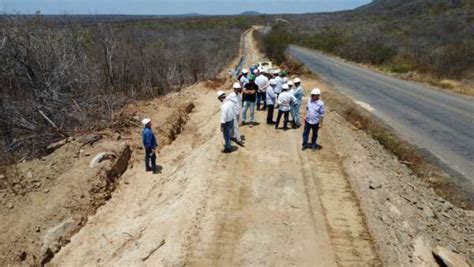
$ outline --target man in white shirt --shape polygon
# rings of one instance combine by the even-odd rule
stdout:
[[[248,75],[249,71],[247,69],[243,69],[242,72],[242,73],[239,80],[240,83],[242,88],[246,86],[245,85],[249,82]]]
[[[232,151],[231,140],[231,131],[233,124],[233,123],[235,116],[235,109],[234,105],[232,101],[223,101],[226,99],[226,95],[223,91],[219,91],[218,93],[217,91],[217,97],[219,101],[223,102],[223,103],[221,107],[221,119],[220,117],[221,130],[223,133],[223,135],[225,143],[223,153],[231,153]]]
[[[311,129],[313,132],[311,143],[311,147],[314,151],[320,146],[317,144],[318,132],[321,127],[322,129],[324,114],[325,116],[325,107],[324,103],[320,98],[320,89],[314,88],[311,92],[311,97],[308,101],[306,109],[305,121],[305,125],[303,135],[303,139],[302,150],[306,150],[309,146],[308,142],[310,131]]]
[[[285,130],[289,129],[288,128],[287,126],[292,103],[296,100],[294,96],[289,92],[289,88],[288,84],[284,84],[282,87],[282,92],[279,96],[277,102],[279,104],[279,108],[275,129],[278,129],[279,123],[283,114],[284,119],[283,128]]]
[[[227,97],[225,101],[230,101],[234,104],[235,112],[235,116],[232,129],[231,132],[231,136],[232,136],[231,140],[235,141],[239,146],[244,147],[244,143],[241,136],[239,131],[240,115],[242,104],[242,98],[241,91],[242,93],[242,88],[239,82],[235,82],[233,85],[234,92],[230,93]]]
[[[276,84],[274,91],[276,95],[276,97],[277,99],[282,90],[283,82],[283,73],[281,72],[279,73],[275,73],[277,74],[274,79]],[[278,104],[276,104],[275,107],[276,109],[278,106]]]
[[[302,86],[301,85],[301,79],[297,78],[295,78],[293,82],[294,82],[293,96],[294,95],[296,99],[296,100],[293,104],[291,109],[291,113],[293,118],[293,128],[298,128],[301,126],[300,117],[300,109],[302,102],[304,94],[304,90]]]
[[[269,83],[271,85],[267,88],[266,93],[266,101],[268,110],[267,115],[267,124],[272,125],[276,123],[273,120],[274,107],[276,102],[276,97],[277,99],[275,92],[276,83],[274,79],[271,79]]]
[[[258,76],[256,77],[255,82],[256,83],[258,87],[257,96],[257,110],[260,110],[261,103],[263,100],[263,110],[267,109],[266,108],[266,99],[265,101],[266,95],[266,90],[269,85],[269,79],[265,76],[263,72],[260,72]]]

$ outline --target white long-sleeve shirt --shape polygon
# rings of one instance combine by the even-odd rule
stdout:
[[[260,92],[265,92],[267,88],[269,85],[269,81],[267,77],[265,75],[261,74],[255,79],[255,82],[257,85],[259,89],[257,90]]]
[[[306,116],[305,118],[306,122],[313,125],[319,123],[322,118],[324,117],[325,113],[325,106],[323,101],[319,99],[317,101],[313,101],[309,98],[308,101],[306,109]]]
[[[232,101],[235,107],[235,116],[237,116],[240,114],[242,102],[242,98],[241,94],[236,94],[237,93],[233,92],[226,97],[226,101]]]
[[[235,107],[233,102],[231,101],[224,101],[224,102],[221,107],[221,124],[234,120],[235,116]]]
[[[274,91],[274,86],[269,86],[266,91],[266,104],[269,105],[275,105],[276,99],[276,95]]]
[[[274,90],[276,94],[280,94],[282,90],[283,83],[283,79],[279,76],[275,77],[274,79],[276,83],[276,85],[275,90]]]
[[[291,105],[296,99],[289,91],[285,91],[280,94],[278,98],[279,109],[282,111],[288,111],[291,109]]]

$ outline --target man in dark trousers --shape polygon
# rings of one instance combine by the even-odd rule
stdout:
[[[258,87],[255,82],[255,74],[254,76],[253,74],[249,76],[249,81],[245,86],[243,92],[243,104],[242,121],[242,125],[245,125],[247,122],[247,113],[250,108],[250,124],[249,126],[251,129],[255,121],[255,116],[256,96],[258,88]]]
[[[289,115],[292,103],[296,100],[294,96],[289,92],[289,88],[288,84],[283,84],[282,88],[282,92],[278,97],[277,102],[279,106],[279,108],[276,122],[275,127],[275,129],[278,129],[280,121],[282,116],[284,117],[283,128],[284,130],[288,130],[288,126],[287,128],[288,123]]]
[[[157,167],[156,164],[156,157],[155,150],[158,146],[155,135],[153,133],[151,127],[151,120],[148,118],[146,118],[142,120],[143,126],[144,124],[144,129],[142,133],[142,139],[145,151],[145,164],[146,170],[147,172],[151,171],[155,174],[158,173]]]
[[[311,143],[311,147],[314,151],[320,146],[317,144],[318,132],[320,128],[322,128],[325,111],[325,107],[324,103],[320,98],[320,89],[316,88],[311,91],[311,97],[308,101],[306,109],[305,122],[304,130],[303,135],[303,139],[302,150],[306,150],[309,146],[308,142],[310,131],[311,129],[313,132]]]

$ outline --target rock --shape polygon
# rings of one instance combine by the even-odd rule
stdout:
[[[369,181],[369,188],[373,190],[379,189],[382,188],[382,185],[378,183],[371,181]]]
[[[429,244],[426,243],[424,239],[420,237],[416,237],[414,241],[413,248],[414,248],[413,253],[413,257],[414,265],[417,266],[438,266],[438,265],[432,255],[431,250]]]
[[[423,208],[423,211],[426,216],[430,218],[432,218],[436,217],[436,216],[432,209],[429,207],[425,205]]]
[[[114,137],[113,135],[114,139],[119,140],[121,140],[121,136],[120,133],[114,133]]]
[[[47,146],[47,150],[50,152],[52,152],[57,149],[68,143],[68,139],[64,139],[64,140],[59,141],[51,144]]]
[[[89,134],[91,135],[87,135],[80,138],[79,139],[78,141],[83,145],[87,145],[88,144],[92,146],[93,144],[102,138],[102,136],[97,134]]]
[[[33,175],[31,171],[29,171],[28,173],[27,171],[26,177],[31,180],[32,178],[33,180]]]
[[[39,226],[38,225],[35,229],[35,232],[39,233],[41,230]]]
[[[18,255],[18,257],[19,261],[23,261],[26,260],[27,256],[27,253],[24,251],[20,251]]]
[[[72,233],[77,226],[75,222],[72,218],[68,218],[68,219],[64,221],[60,224],[55,227],[48,229],[46,233],[42,239],[42,244],[40,252],[41,260],[43,264],[48,262],[54,255],[54,253],[58,252],[61,247],[61,243],[68,235]]]
[[[51,192],[50,191],[49,189],[46,189],[42,192],[47,193]]]
[[[39,180],[35,180],[31,183],[33,186],[33,188],[37,189],[41,187],[41,182]]]
[[[6,179],[6,176],[4,174],[0,174],[0,180],[2,180]]]
[[[116,158],[116,156],[114,153],[110,152],[102,152],[98,154],[91,160],[91,161],[89,165],[91,169],[95,167],[101,162],[105,160],[108,160]]]
[[[443,265],[439,264],[442,266],[455,267],[453,266],[460,267],[469,267],[469,265],[464,257],[460,255],[453,252],[447,248],[439,246],[437,246],[432,252],[433,256],[435,257],[436,261],[443,264]]]
[[[6,207],[9,209],[13,209],[14,208],[14,204],[10,202],[6,204]]]

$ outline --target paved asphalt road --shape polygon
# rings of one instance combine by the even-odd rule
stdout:
[[[474,98],[460,96],[448,93],[420,84],[389,77],[320,53],[315,51],[295,46],[290,46],[290,53],[303,63],[312,71],[318,74],[322,79],[331,84],[337,89],[373,113],[396,130],[398,134],[410,142],[428,151],[443,163],[459,174],[457,182],[474,195]]]

